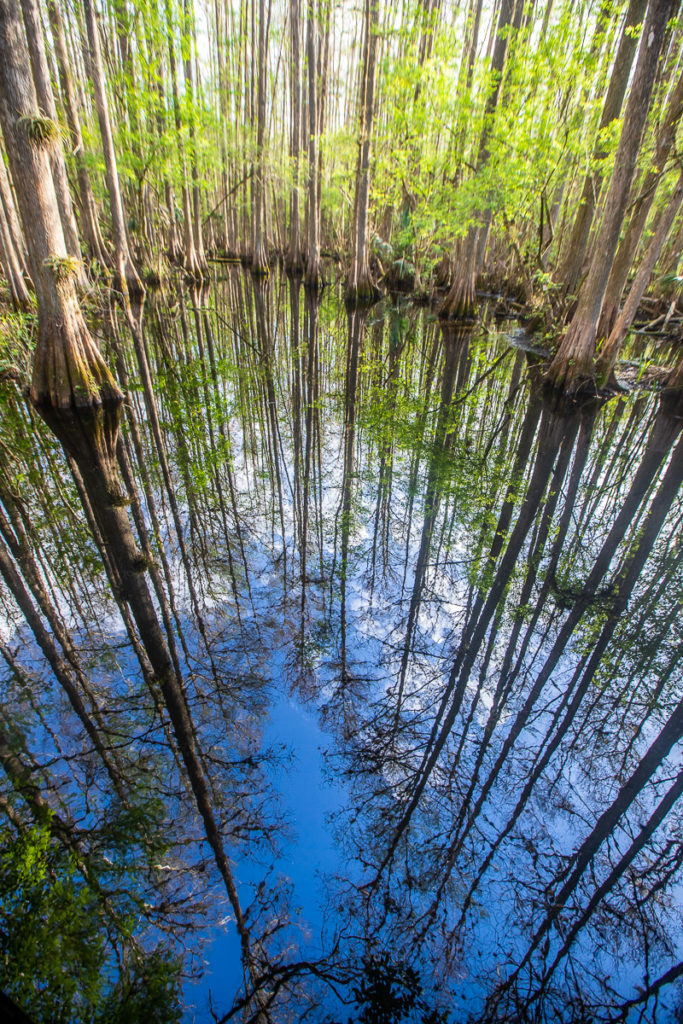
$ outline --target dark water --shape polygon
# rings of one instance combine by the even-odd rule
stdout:
[[[443,331],[430,314],[402,301],[349,315],[329,292],[318,306],[285,279],[257,286],[236,270],[206,293],[153,296],[143,324],[161,433],[155,437],[135,358],[122,326],[102,321],[126,360],[132,392],[122,431],[137,490],[129,512],[148,531],[167,620],[257,966],[246,972],[234,921],[164,717],[111,594],[72,476],[58,444],[18,400],[5,396],[2,502],[15,542],[20,532],[89,686],[89,708],[124,775],[135,780],[137,816],[116,806],[109,778],[5,586],[3,600],[3,792],[13,806],[33,805],[8,766],[7,749],[17,750],[48,804],[83,835],[83,849],[145,949],[162,940],[183,956],[187,1022],[223,1020],[282,1021],[666,1021],[678,1019],[681,930],[683,686],[681,676],[681,418],[656,393],[643,390],[600,404],[561,409],[544,399],[536,366],[510,325],[488,318],[476,331]],[[145,829],[157,837],[153,856],[142,839]],[[106,934],[101,905],[91,927]],[[105,934],[102,956],[116,957]],[[7,842],[15,827],[3,816]]]

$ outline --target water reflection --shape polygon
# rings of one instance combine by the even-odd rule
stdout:
[[[216,1019],[441,1020],[587,1020],[666,1019],[676,1002],[679,967],[683,700],[680,666],[682,411],[672,398],[645,393],[577,407],[552,405],[542,392],[539,369],[492,320],[476,331],[445,328],[403,299],[368,312],[347,311],[329,294],[321,304],[292,280],[254,281],[235,270],[209,290],[158,295],[132,337],[110,306],[101,315],[126,398],[122,430],[105,409],[94,424],[50,423],[53,435],[31,414],[12,382],[3,385],[4,420],[0,464],[0,568],[5,626],[0,651],[7,667],[0,735],[4,848],[52,812],[51,844],[77,850],[92,900],[92,926],[112,963],[144,941],[112,925],[111,864],[123,863],[116,890],[137,905],[145,942],[184,956],[188,972],[206,955],[214,975],[227,975]],[[308,813],[307,800],[324,801],[317,784],[289,784],[307,765],[326,776],[331,819]],[[209,1020],[207,974],[200,988],[186,987],[187,1019]],[[291,865],[300,850],[314,856],[306,879]],[[317,723],[323,766],[311,752],[310,723]],[[132,827],[145,856],[128,857]],[[207,934],[235,939],[205,947]]]

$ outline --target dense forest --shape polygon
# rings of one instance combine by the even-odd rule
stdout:
[[[157,1024],[217,1022],[363,1024],[683,1021],[683,689],[681,623],[683,600],[683,177],[679,125],[683,112],[683,8],[668,0],[293,0],[0,0],[0,1005],[4,1019],[26,1024]]]

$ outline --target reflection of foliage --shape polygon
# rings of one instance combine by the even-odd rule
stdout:
[[[49,823],[27,828],[15,842],[6,842],[0,850],[0,985],[36,1022],[106,1024],[172,1024],[180,1019],[177,961],[159,948],[146,955],[131,939],[132,916],[128,915],[102,920],[102,894],[77,854],[54,841]],[[116,970],[108,945],[114,927],[119,930],[118,943],[128,947]]]
[[[422,1024],[445,1024],[448,1013],[431,1008],[423,996],[423,985],[417,972],[410,964],[392,963],[388,953],[366,955],[363,959],[363,971],[358,984],[353,990],[353,995],[358,1007],[356,1015],[349,1020],[349,1024],[391,1024],[395,1022],[412,1021]]]
[[[29,376],[29,361],[34,347],[33,336],[35,325],[35,317],[34,313],[14,312],[4,309],[0,314],[0,382],[20,381]],[[3,399],[3,415],[6,403]]]

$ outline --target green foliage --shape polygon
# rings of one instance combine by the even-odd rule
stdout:
[[[412,965],[393,962],[387,952],[366,955],[362,962],[362,971],[358,983],[353,990],[353,997],[357,1005],[357,1011],[349,1020],[349,1024],[397,1024],[410,1021],[421,1024],[446,1024],[448,1012],[435,1009],[423,996],[423,986],[418,973]]]
[[[0,853],[0,977],[4,990],[37,1021],[71,1022],[89,1019],[91,1008],[98,1002],[103,980],[99,975],[105,942],[91,925],[97,912],[95,896],[78,876],[74,857],[64,854],[52,843],[49,823],[29,829],[14,842],[5,845]]]
[[[166,1024],[179,1024],[182,1016],[179,986],[179,963],[159,949],[133,963],[132,968],[122,973],[117,982],[107,993],[97,1009],[95,1024]]]
[[[34,334],[36,323],[35,313],[4,310],[0,314],[0,379],[20,379],[28,376],[30,361],[34,345]]]
[[[0,849],[0,986],[39,1024],[171,1024],[180,1020],[179,991],[179,962],[160,947],[147,954],[131,941],[132,918],[106,918],[102,895],[80,853],[56,840],[51,820],[28,828],[15,839],[6,841]],[[119,928],[118,940],[128,951],[120,963],[111,946],[112,932]]]

